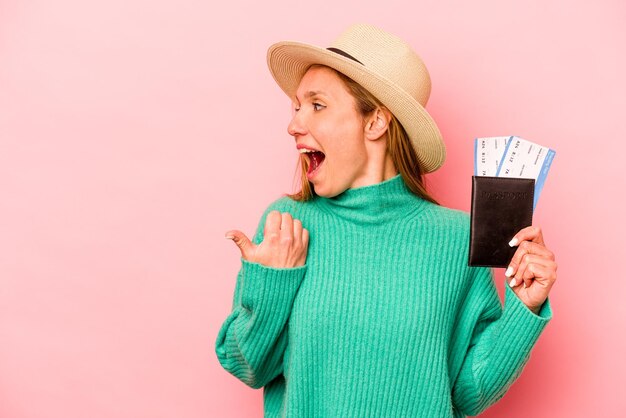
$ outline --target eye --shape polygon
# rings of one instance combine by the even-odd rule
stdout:
[[[317,111],[322,110],[325,106],[319,103],[315,102],[313,102],[312,105],[314,110]]]

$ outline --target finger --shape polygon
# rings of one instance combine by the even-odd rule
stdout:
[[[241,255],[245,260],[250,260],[255,246],[250,240],[243,232],[236,230],[232,230],[225,233],[226,238],[233,240],[238,247],[241,253]]]
[[[264,240],[267,239],[278,238],[280,231],[281,219],[281,215],[279,211],[272,211],[267,215],[264,230]]]
[[[304,253],[305,257],[308,252],[309,236],[309,232],[307,229],[303,228],[302,235],[302,240],[304,248]]]
[[[281,227],[280,225],[281,233],[281,240],[288,241],[293,241],[293,217],[288,213],[286,212],[281,214]]]
[[[554,261],[554,254],[544,246],[539,244],[528,241],[523,241],[519,246],[515,252],[509,264],[518,267],[521,263],[523,258],[527,255],[537,255],[546,259]]]
[[[525,286],[529,286],[534,278],[541,278],[541,276],[535,276],[532,272],[533,270],[527,268],[531,265],[539,265],[547,268],[556,271],[556,264],[554,261],[538,255],[530,254],[526,254],[523,258],[515,274],[514,278],[518,284],[523,282]]]
[[[517,249],[514,254],[505,273],[505,277],[511,277],[517,272],[518,268],[521,263],[524,256],[528,254],[538,255],[547,259],[554,261],[554,254],[543,245],[541,244],[529,241],[522,241],[522,242]]]
[[[537,226],[529,226],[521,230],[513,237],[509,243],[510,246],[513,247],[519,244],[524,241],[529,241],[544,245],[544,242],[541,228]]]
[[[524,272],[529,264],[537,264],[548,267],[552,266],[556,264],[555,262],[551,260],[541,256],[532,254],[526,254],[522,259],[519,265],[515,274],[516,278],[520,279],[524,276]]]
[[[540,264],[529,264],[526,270],[528,274],[543,280],[533,280],[537,285],[550,289],[556,280],[556,266],[544,266]]]
[[[550,266],[546,266],[539,264],[534,264],[530,263],[527,267],[525,271],[525,280],[529,277],[533,277],[536,279],[531,279],[526,286],[537,286],[545,288],[546,296],[556,280],[556,269]]]
[[[299,244],[302,240],[302,229],[303,229],[301,221],[297,219],[293,219],[293,233],[294,241]]]

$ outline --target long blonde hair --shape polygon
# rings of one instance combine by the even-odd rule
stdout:
[[[407,133],[395,116],[392,113],[387,132],[387,146],[388,152],[396,168],[400,173],[405,183],[412,193],[432,203],[439,204],[426,190],[423,178],[423,170],[418,160]],[[345,84],[351,94],[355,98],[357,110],[364,118],[377,108],[386,108],[383,104],[361,85],[343,74],[331,68]],[[301,154],[299,161],[301,176],[301,190],[288,196],[297,201],[308,201],[314,196],[314,190],[307,178],[309,160]],[[315,64],[309,68],[326,66]]]

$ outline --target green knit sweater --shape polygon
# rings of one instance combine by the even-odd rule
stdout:
[[[265,218],[271,209],[291,213],[311,232],[306,265],[294,268],[272,268],[243,260],[235,287],[232,311],[221,327],[216,340],[216,356],[226,370],[253,388],[264,387],[264,417],[359,417],[459,417],[478,414],[499,399],[520,373],[536,341],[552,314],[547,301],[538,315],[533,314],[506,285],[504,309],[494,286],[491,269],[468,267],[469,216],[463,212],[438,206],[413,195],[399,175],[382,183],[348,190],[334,198],[317,197],[307,202],[296,202],[286,197],[277,200],[264,213],[253,241],[261,242]]]

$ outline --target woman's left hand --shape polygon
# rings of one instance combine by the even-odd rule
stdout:
[[[508,284],[524,304],[532,311],[537,314],[547,298],[551,288],[556,280],[556,273],[557,267],[554,254],[545,246],[541,229],[534,226],[530,226],[521,230],[514,236],[509,245],[518,247],[505,273],[506,277],[510,279]]]

